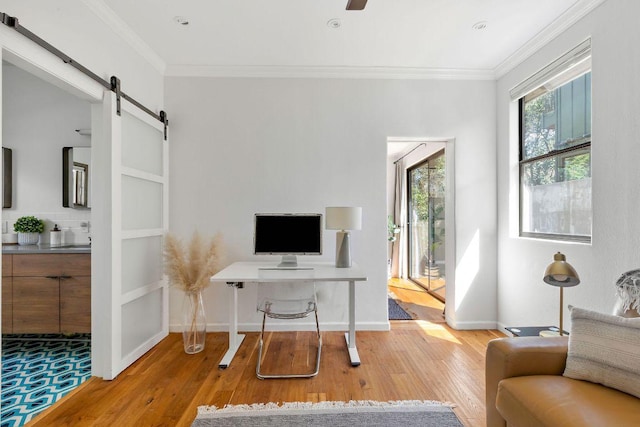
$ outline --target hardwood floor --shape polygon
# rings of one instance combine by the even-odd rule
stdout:
[[[430,295],[421,287],[412,282],[405,280],[394,278],[388,281],[388,287],[389,293],[393,295],[404,310],[412,314],[414,318],[436,323],[445,323],[444,312],[444,304],[437,299]]]
[[[484,354],[488,340],[504,335],[497,331],[454,331],[446,325],[442,316],[442,304],[409,282],[390,282],[389,290],[420,320],[392,321],[390,332],[360,331],[356,336],[362,363],[359,367],[350,367],[342,332],[323,332],[322,362],[319,375],[312,379],[272,380],[258,380],[255,375],[258,333],[249,333],[230,367],[225,370],[218,369],[217,364],[228,347],[225,333],[208,333],[205,351],[195,355],[184,354],[180,334],[172,334],[112,382],[93,378],[31,422],[30,426],[189,426],[195,417],[197,406],[289,401],[360,400],[438,400],[454,403],[456,413],[466,427],[485,426],[484,379]],[[312,332],[284,333],[269,333],[264,366],[288,369],[309,369],[315,358],[314,338]]]

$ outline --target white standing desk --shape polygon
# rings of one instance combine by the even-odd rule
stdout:
[[[275,262],[236,262],[225,268],[210,278],[210,282],[223,282],[234,288],[230,295],[229,334],[229,348],[219,364],[219,368],[227,368],[243,341],[245,335],[238,333],[238,289],[243,288],[244,282],[299,282],[303,281],[324,282],[343,282],[349,284],[349,331],[345,334],[346,342],[352,366],[360,366],[360,360],[356,346],[355,327],[355,281],[367,281],[367,276],[354,264],[351,268],[336,268],[334,263],[330,262],[300,263],[299,267],[305,269],[277,269]]]

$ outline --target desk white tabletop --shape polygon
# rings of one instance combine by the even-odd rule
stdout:
[[[354,264],[349,268],[336,268],[334,262],[309,262],[299,263],[299,269],[277,268],[275,262],[235,262],[217,273],[210,278],[210,282],[267,282],[298,281],[305,280],[318,282],[323,281],[366,281],[367,277],[364,273],[358,266]]]

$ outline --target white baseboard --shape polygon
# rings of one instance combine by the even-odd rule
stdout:
[[[497,329],[497,323],[494,321],[472,321],[454,322],[447,318],[447,324],[451,327],[457,330],[488,330],[486,329],[492,330]]]
[[[272,331],[311,331],[315,330],[315,324],[302,322],[271,323],[267,322],[267,330]],[[357,323],[356,327],[356,331],[390,331],[390,324],[387,320],[386,322],[369,322]],[[333,323],[329,322],[320,324],[321,331],[348,331],[348,324],[339,322]],[[259,332],[261,329],[261,323],[239,323],[238,330],[244,332]],[[207,325],[207,332],[228,332],[228,324],[216,323],[211,323]],[[178,333],[182,332],[182,326],[179,324],[170,324],[169,331],[173,333]]]
[[[492,330],[497,329],[509,336],[510,335],[503,325],[492,321],[451,322],[449,318],[446,323],[451,327],[457,330]],[[296,322],[288,322],[284,323],[267,322],[267,329],[271,331],[311,331],[316,329],[314,323]],[[357,331],[390,331],[390,322],[368,322],[358,323],[356,327]],[[320,331],[348,331],[348,324],[339,322],[320,323]],[[241,323],[237,326],[239,331],[248,332],[259,332],[261,329],[261,323]],[[228,332],[228,323],[209,323],[207,326],[207,332]],[[168,330],[172,333],[178,333],[182,332],[182,326],[179,324],[171,324]]]

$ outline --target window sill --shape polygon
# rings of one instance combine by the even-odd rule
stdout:
[[[591,245],[592,241],[591,236],[570,236],[553,234],[535,233],[520,233],[519,238],[528,240],[539,241],[543,241],[572,244],[576,244]]]

